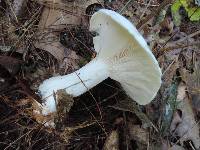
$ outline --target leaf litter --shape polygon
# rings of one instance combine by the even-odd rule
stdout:
[[[200,112],[199,108],[200,104],[199,91],[199,64],[200,32],[199,22],[193,22],[187,21],[196,18],[188,18],[190,8],[199,7],[197,0],[191,7],[187,6],[186,14],[182,13],[181,18],[174,15],[173,7],[174,1],[168,0],[161,1],[157,0],[152,0],[148,1],[144,0],[133,1],[117,0],[91,0],[85,1],[73,0],[59,1],[48,0],[26,1],[5,1],[1,0],[0,17],[1,17],[0,28],[0,107],[2,120],[0,124],[1,147],[5,149],[21,149],[25,148],[34,149],[117,149],[154,149],[197,149],[200,147],[199,122]],[[146,106],[140,106],[130,101],[117,83],[109,79],[92,89],[90,94],[88,93],[73,99],[68,97],[61,91],[59,100],[61,100],[58,106],[60,111],[52,116],[57,120],[56,129],[46,128],[44,119],[49,119],[39,116],[35,116],[32,111],[33,107],[39,107],[41,100],[38,95],[37,90],[38,86],[43,80],[53,76],[67,74],[74,71],[89,62],[95,55],[92,42],[92,35],[88,30],[88,22],[91,15],[101,7],[112,9],[119,12],[135,24],[148,43],[159,62],[163,74],[162,79],[163,83],[154,101]]]

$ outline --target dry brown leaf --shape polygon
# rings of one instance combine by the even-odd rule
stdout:
[[[172,145],[173,145],[171,148],[169,142],[164,141],[163,143],[162,141],[162,150],[185,150],[183,147],[173,143]],[[152,150],[154,150],[153,148]]]
[[[40,3],[45,4],[46,7],[44,9],[38,26],[39,30],[39,33],[38,42],[35,43],[35,46],[40,49],[42,49],[50,53],[60,62],[62,62],[65,56],[65,51],[66,53],[65,47],[60,44],[60,41],[58,33],[69,27],[66,25],[81,25],[85,26],[88,25],[88,18],[84,15],[87,7],[92,4],[94,3],[98,3],[98,1],[96,0],[83,1],[69,2],[64,2],[60,0],[39,0]]]
[[[169,149],[167,150],[185,150],[183,147],[175,144],[176,145],[174,145]]]
[[[20,15],[22,15],[24,11],[23,11],[25,6],[26,6],[27,1],[25,0],[14,0],[12,6],[14,15],[16,15],[16,17],[20,17]]]
[[[73,97],[72,97],[65,92],[65,90],[58,90],[56,94],[57,95],[56,99],[57,103],[57,111],[52,113],[50,113],[47,115],[43,115],[41,110],[46,108],[40,104],[40,103],[33,99],[31,102],[32,106],[32,110],[31,116],[36,119],[37,122],[45,125],[45,126],[54,128],[55,126],[55,124],[58,129],[63,129],[65,126],[64,121],[65,123],[66,116],[69,112],[71,108],[72,107],[74,102]]]
[[[192,82],[190,81],[188,81],[190,75],[189,70],[185,69],[187,68],[182,68],[182,66],[179,70],[181,78],[182,81],[185,82],[188,86],[188,82]]]
[[[160,24],[161,29],[159,34],[161,35],[159,36],[170,36],[172,34],[174,27],[174,25],[171,18],[169,17],[165,17],[165,18]]]
[[[82,59],[79,57],[78,56],[75,51],[68,50],[68,53],[66,58],[64,58],[63,62],[60,67],[64,69],[64,74],[68,71],[74,70],[79,68],[78,64],[78,60]]]
[[[65,12],[59,9],[57,9],[45,7],[42,14],[38,27],[39,29],[39,34],[40,34],[38,42],[35,45],[37,48],[42,49],[50,53],[60,62],[62,62],[64,58],[65,54],[65,49],[60,42],[59,36],[55,35],[58,33],[55,31],[60,31],[60,32],[65,28],[66,28],[68,24],[79,25],[82,23],[82,20],[80,16],[76,16],[72,14],[68,13]]]
[[[126,111],[134,113],[142,122],[142,126],[145,128],[150,127],[154,127],[155,130],[157,130],[157,129],[152,122],[145,113],[144,113],[140,110],[138,106],[132,99],[128,98],[125,98],[127,99],[121,101],[117,104],[112,106],[109,107],[111,107],[118,110]]]
[[[164,140],[162,142],[162,146],[161,150],[185,150],[183,147],[173,143],[173,145],[174,146],[170,147],[170,143],[168,141]],[[154,150],[156,149],[151,149]],[[159,148],[158,150],[160,150]]]
[[[59,135],[67,144],[69,141],[69,140],[71,137],[74,131],[76,131],[76,130],[91,126],[92,125],[96,123],[97,122],[93,122],[89,123],[87,121],[85,122],[84,122],[76,126],[70,127],[65,127],[62,133],[59,133]]]
[[[61,31],[65,28],[67,24],[72,24],[70,23],[76,24],[80,24],[80,22],[77,17],[75,18],[70,18],[72,17],[70,14],[70,16],[60,10],[56,10],[48,8],[44,8],[44,10],[41,18],[39,24],[39,33],[42,35],[38,38],[38,42],[35,43],[35,46],[40,49],[42,49],[50,53],[60,62],[62,62],[64,58],[65,54],[65,48],[60,42],[59,36],[57,36],[55,30],[57,30]],[[54,32],[52,31],[53,29],[54,31]]]
[[[25,0],[13,0],[12,4],[10,1],[8,1],[6,2],[9,7],[9,11],[7,11],[7,16],[9,16],[11,20],[17,22],[18,24],[18,20],[24,13],[25,8],[27,1]]]
[[[65,1],[57,0],[37,0],[41,3],[48,4],[44,9],[43,12],[39,25],[39,29],[49,28],[60,29],[66,28],[66,25],[70,24],[77,25],[81,25],[79,24],[86,25],[87,25],[88,22],[86,21],[85,14],[86,9],[89,5],[97,3],[103,4],[103,0],[89,0],[85,1],[81,0],[78,0],[74,2]]]
[[[56,106],[57,108],[56,115],[54,119],[54,121],[56,125],[57,129],[63,129],[65,126],[65,122],[67,117],[67,113],[68,114],[70,110],[73,105],[74,102],[73,97],[66,93],[67,92],[63,89],[56,91],[57,98],[56,99],[57,106]]]
[[[68,10],[69,12],[75,10],[79,9],[79,13],[77,14],[82,15],[80,14],[85,13],[85,9],[90,5],[95,4],[99,4],[103,5],[104,3],[104,1],[102,0],[75,0],[76,1],[72,0],[71,1],[67,0],[69,1],[63,0],[37,0],[38,3],[43,4],[48,7],[58,9],[58,8],[64,10]]]
[[[117,130],[113,130],[110,134],[106,139],[103,150],[119,150],[119,135]]]
[[[14,58],[10,56],[0,56],[0,65],[1,65],[6,68],[9,72],[10,73],[13,75],[14,75],[19,71],[20,67],[21,63],[22,65],[22,61],[18,59]]]
[[[50,113],[46,116],[42,115],[42,111],[43,107],[40,103],[33,99],[31,103],[32,106],[31,107],[32,111],[29,111],[30,114],[38,123],[43,124],[48,126],[46,127],[54,127],[54,123],[53,119],[55,115],[55,113]]]
[[[198,123],[196,122],[195,118],[190,101],[186,93],[186,87],[184,83],[180,83],[178,87],[177,102],[178,104],[177,109],[181,111],[181,113],[180,118],[174,116],[170,129],[170,132],[174,135],[176,135],[180,137],[180,141],[182,145],[184,141],[191,140],[196,148],[199,148],[200,146],[199,127]],[[177,127],[174,129],[175,125]],[[177,124],[175,123],[180,122]],[[173,124],[174,123],[176,124]]]
[[[59,41],[59,37],[58,37],[54,35],[52,34],[54,33],[48,33],[45,37],[41,37],[44,39],[39,39],[38,42],[35,43],[35,47],[37,47],[38,48],[46,51],[53,55],[59,62],[62,62],[65,56],[65,48]]]
[[[176,128],[178,124],[182,122],[182,119],[178,111],[175,111],[173,115],[173,119],[171,123],[170,129],[171,131],[175,131]]]
[[[173,78],[176,74],[177,69],[179,68],[179,64],[178,57],[176,57],[165,69],[163,73],[163,76],[162,76],[165,86],[169,86],[172,82]],[[166,61],[165,62],[166,64]]]
[[[132,122],[128,122],[128,128],[130,136],[130,140],[131,139],[135,140],[143,144],[147,145],[149,140],[149,136],[148,136],[149,134],[147,130],[142,128],[138,125],[134,125]]]
[[[188,86],[189,94],[191,94],[193,107],[195,110],[199,112],[200,110],[200,61],[199,59],[200,57],[195,55],[194,58],[195,62],[194,60],[194,69],[193,67],[194,72],[193,73],[188,75],[187,82],[186,82]]]
[[[144,18],[152,12],[150,11],[152,10],[148,9],[147,5],[142,5],[135,1],[131,2],[134,4],[130,5],[130,7],[128,7],[123,11],[123,15],[127,16],[129,17],[129,21],[130,20],[136,25],[140,20],[140,19]],[[124,6],[123,2],[124,3],[123,1],[122,4],[120,8],[122,9]]]
[[[80,25],[82,23],[81,16],[77,16],[70,13],[67,13],[61,10],[57,9],[49,8],[45,7],[42,14],[38,27],[39,27],[39,30],[49,29],[47,28],[61,30],[64,28],[66,28],[66,25],[72,24],[75,25]],[[76,13],[75,11],[74,13]]]

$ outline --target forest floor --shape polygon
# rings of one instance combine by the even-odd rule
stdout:
[[[194,13],[189,14],[184,6],[181,6],[176,13],[172,8],[173,0],[28,0],[0,0],[0,119],[0,149],[10,150],[11,149],[37,149],[49,149],[62,150],[66,149],[85,150],[122,150],[126,149],[133,150],[193,150],[200,149],[200,131],[199,127],[200,115],[200,21],[194,21]],[[102,8],[110,9],[120,13],[132,22],[145,39],[159,63],[162,73],[162,85],[155,98],[150,104],[144,106],[139,105],[128,97],[118,83],[108,78],[81,96],[73,98],[68,102],[69,106],[63,117],[58,115],[57,120],[56,128],[47,127],[41,122],[41,118],[35,115],[33,111],[36,102],[42,103],[41,97],[38,92],[38,87],[44,80],[54,76],[68,74],[78,69],[86,64],[95,57],[95,53],[92,40],[92,33],[89,32],[89,21],[93,13]],[[199,9],[199,1],[194,2],[189,0],[190,6]],[[62,92],[64,100],[67,95]]]

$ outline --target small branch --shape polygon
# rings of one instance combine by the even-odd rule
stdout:
[[[130,5],[133,0],[129,0],[119,12],[119,14],[122,14],[125,9],[129,6],[129,3]]]
[[[145,18],[140,21],[139,22],[136,27],[136,28],[141,30],[148,21],[158,14],[159,14],[160,11],[166,6],[173,3],[174,0],[166,0],[162,2],[157,9],[153,10],[151,14],[150,14]]]

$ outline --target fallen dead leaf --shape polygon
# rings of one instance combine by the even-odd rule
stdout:
[[[24,9],[27,3],[27,1],[25,0],[14,0],[11,7],[12,7],[13,11],[13,14],[16,18],[17,19],[23,14],[25,9]]]
[[[163,141],[162,142],[162,148],[160,149],[165,150],[186,150],[181,146],[173,143],[173,145],[171,148],[169,142]],[[154,150],[153,148],[152,150]],[[158,150],[160,150],[159,148]]]
[[[175,59],[174,57],[174,60],[167,66],[166,67],[164,71],[163,70],[163,74],[162,76],[165,86],[168,86],[172,83],[173,79],[173,78],[176,74],[176,72],[179,67],[178,55]],[[166,65],[166,61],[167,61],[165,58],[165,63]]]
[[[62,62],[65,56],[65,48],[60,42],[59,36],[56,34],[60,31],[61,32],[66,26],[70,24],[79,25],[82,23],[81,20],[81,16],[76,16],[72,14],[67,13],[59,9],[57,9],[45,7],[44,9],[38,26],[39,30],[39,35],[38,40],[35,44],[35,47],[42,49],[52,54],[58,61],[58,62]],[[61,1],[56,1],[59,2]]]
[[[62,29],[66,28],[66,25],[79,25],[83,23],[81,19],[82,16],[76,16],[70,13],[70,14],[63,11],[59,9],[53,9],[45,7],[42,14],[38,27],[40,31],[46,29],[62,30]]]
[[[34,99],[31,101],[32,109],[33,110],[31,116],[36,119],[37,122],[43,124],[47,127],[51,128],[55,128],[55,124],[56,126],[56,128],[62,130],[65,128],[65,122],[67,117],[66,117],[70,110],[73,105],[74,102],[73,97],[72,97],[65,92],[65,90],[58,90],[56,94],[56,103],[57,111],[52,113],[50,113],[47,115],[43,115],[41,110],[46,108],[41,104],[35,100]]]
[[[108,137],[107,137],[104,145],[103,150],[119,150],[119,134],[117,130],[113,130]]]
[[[63,70],[64,74],[68,72],[70,72],[79,68],[78,61],[79,60],[81,59],[76,53],[75,51],[68,50],[68,54],[66,54],[67,56],[68,57],[64,58],[63,62],[60,67],[62,69],[63,67],[64,71]]]
[[[193,108],[198,112],[200,112],[200,62],[199,58],[200,58],[198,55],[194,55],[194,70],[193,68],[194,72],[193,73],[188,75],[187,82],[186,81],[188,88],[189,94],[191,95],[192,99]]]
[[[174,25],[171,18],[169,17],[165,17],[165,18],[160,24],[161,29],[159,34],[161,35],[159,36],[170,36],[171,35],[173,31]]]
[[[54,121],[56,125],[57,129],[61,129],[65,127],[65,122],[67,117],[67,113],[68,114],[70,110],[73,105],[74,101],[72,96],[68,95],[65,90],[61,89],[56,92],[57,97],[56,100],[57,106],[56,106],[57,108],[56,115],[54,119]]]
[[[180,137],[179,141],[180,141],[183,146],[184,141],[186,141],[191,140],[193,143],[195,148],[199,148],[200,146],[199,127],[199,126],[195,119],[194,113],[192,109],[191,103],[186,92],[186,85],[182,82],[181,82],[178,87],[177,101],[178,103],[177,109],[181,111],[181,113],[180,118],[176,116],[178,114],[175,114],[170,128],[170,132],[174,135],[176,135]],[[175,126],[175,130],[174,128]],[[177,123],[179,124],[176,124]]]
[[[128,122],[128,128],[130,136],[130,139],[136,140],[136,141],[141,143],[147,145],[149,141],[149,134],[147,130],[143,128],[138,125],[134,125],[132,122]]]
[[[179,111],[175,111],[173,115],[173,119],[171,123],[170,129],[171,131],[175,131],[176,128],[178,124],[182,122],[182,119],[180,113],[179,115]]]
[[[55,114],[56,113],[52,113],[47,115],[46,116],[42,115],[42,110],[44,110],[44,107],[41,105],[43,104],[41,104],[34,99],[33,99],[31,103],[31,108],[32,110],[28,112],[30,115],[31,116],[39,123],[45,125],[45,126],[50,128],[55,126],[53,118],[54,118]]]
[[[65,56],[65,48],[59,41],[59,37],[51,33],[48,33],[47,36],[43,37],[42,38],[44,39],[40,39],[41,37],[37,40],[39,41],[35,43],[35,47],[37,47],[38,48],[46,51],[53,55],[58,61],[58,62],[62,62]]]
[[[163,103],[163,107],[161,107],[161,112],[162,116],[161,114],[162,119],[161,126],[161,131],[164,136],[169,136],[169,131],[171,123],[172,118],[177,106],[176,97],[177,99],[177,82],[173,81],[168,88],[165,89],[162,99]]]
[[[190,81],[189,81],[190,71],[185,68],[181,67],[180,67],[179,71],[182,81],[186,83],[188,87],[189,82],[192,82]]]
[[[42,49],[52,54],[58,61],[58,62],[62,62],[65,56],[67,50],[60,42],[60,38],[58,33],[69,27],[67,26],[72,25],[78,25],[87,26],[88,24],[88,19],[86,15],[84,15],[87,7],[92,4],[94,3],[98,3],[100,1],[94,0],[84,1],[68,2],[64,2],[60,0],[55,1],[53,0],[46,0],[42,1],[38,1],[43,4],[48,4],[44,9],[38,26],[39,30],[39,35],[38,40],[35,44],[36,48]],[[63,6],[67,6],[64,9]]]
[[[167,150],[185,150],[183,147],[175,144],[169,149]]]
[[[130,3],[130,7],[129,5],[125,10],[124,8],[123,15],[124,15],[130,18],[128,19],[130,20],[136,25],[140,20],[144,18],[152,12],[148,9],[148,4],[146,5],[142,5],[139,3],[135,1],[132,1],[132,6]],[[120,12],[124,7],[123,1],[120,8],[121,8]],[[151,0],[150,2],[152,2]],[[145,1],[144,3],[146,3]]]
[[[74,132],[79,129],[80,129],[91,126],[92,125],[96,123],[97,122],[93,122],[89,123],[87,122],[88,121],[84,122],[76,126],[70,127],[65,127],[62,133],[59,133],[59,136],[67,143],[69,143],[69,139],[70,139],[73,133]]]
[[[25,0],[13,0],[12,4],[10,1],[7,1],[7,5],[9,6],[9,11],[7,11],[7,17],[8,15],[11,19],[13,21],[17,23],[18,23],[18,20],[20,16],[24,13],[24,6],[26,5],[27,1]]]
[[[19,71],[20,67],[20,66],[23,62],[20,60],[10,56],[0,56],[0,65],[1,65],[6,68],[9,72],[10,73],[13,75],[14,75]]]
[[[152,122],[147,116],[146,114],[141,111],[136,103],[131,99],[127,98],[127,99],[121,101],[117,104],[113,106],[109,106],[111,107],[118,110],[126,111],[134,113],[142,122],[142,126],[145,128],[153,126],[155,130],[157,130],[157,129]]]
[[[161,150],[186,150],[181,146],[173,143],[173,145],[174,146],[170,147],[170,143],[168,141],[164,140],[162,142]],[[158,150],[160,150],[159,147]],[[151,149],[154,150],[156,149]]]
[[[104,3],[104,1],[102,0],[89,0],[85,1],[81,0],[77,0],[75,1],[73,0],[69,1],[71,0],[66,1],[62,0],[37,0],[37,2],[41,4],[46,6],[47,7],[57,9],[66,10],[71,13],[75,12],[73,11],[78,11],[77,14],[80,15],[81,15],[86,12],[85,11],[87,7],[93,4],[99,4],[103,5]]]

